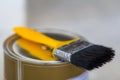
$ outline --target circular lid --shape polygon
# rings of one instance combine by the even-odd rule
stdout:
[[[11,36],[4,42],[4,50],[6,54],[15,59],[18,60],[30,63],[39,64],[65,64],[69,62],[65,62],[59,61],[51,60],[45,61],[47,60],[41,60],[37,58],[30,55],[29,52],[20,47],[18,43],[17,44],[17,40],[18,40],[22,37],[19,37],[19,36],[15,34]],[[83,37],[76,34],[71,33],[67,31],[56,29],[52,29],[44,28],[46,29],[42,28],[42,29],[40,28],[35,30],[42,32],[48,36],[49,36],[58,40],[63,40],[61,41],[68,40],[69,40],[76,37],[80,37],[81,40],[85,40],[84,39]]]

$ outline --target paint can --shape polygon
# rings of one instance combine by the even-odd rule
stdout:
[[[4,48],[4,64],[5,68],[4,73],[4,80],[87,80],[88,78],[88,74],[86,70],[82,68],[79,68],[73,65],[68,62],[58,61],[47,61],[39,60],[29,55],[28,52],[27,52],[19,47],[16,41],[20,38],[20,37],[15,34],[13,34],[13,35],[9,37],[5,40],[3,48]],[[38,28],[35,29],[37,30],[44,33],[49,36],[55,38],[59,40],[68,40],[72,38],[77,37],[79,36],[81,40],[86,40],[83,37],[76,34],[72,33],[71,32],[58,29]]]

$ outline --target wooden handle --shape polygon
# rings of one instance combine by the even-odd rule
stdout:
[[[47,36],[40,32],[38,32],[32,29],[25,27],[20,27],[16,26],[15,28],[14,26],[14,30],[16,33],[17,34],[22,37],[31,41],[44,44],[48,46],[53,48],[57,48],[70,43],[75,41],[79,39],[80,38],[76,38],[72,40],[65,41],[61,41],[53,39],[52,38]]]
[[[39,59],[46,60],[56,60],[58,59],[53,56],[51,51],[46,49],[45,46],[41,45],[38,43],[33,42],[22,38],[21,38],[17,40],[17,42],[20,47],[28,52],[29,52],[29,54]]]

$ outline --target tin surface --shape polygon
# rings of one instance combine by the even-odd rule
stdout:
[[[33,57],[28,54],[26,54],[28,53],[17,46],[16,40],[20,38],[15,34],[11,36],[4,42],[4,54],[5,64],[4,62],[5,68],[5,80],[84,80],[88,77],[86,76],[85,78],[81,79],[79,78],[82,78],[77,76],[79,76],[86,72],[86,70],[77,67],[67,62],[57,61],[47,61],[39,60]],[[36,30],[44,32],[47,35],[57,39],[60,40],[68,40],[78,36],[78,35],[68,32],[60,30],[54,29],[38,29]],[[79,77],[77,78],[79,79],[75,79],[75,77]],[[82,36],[81,39],[83,39]]]

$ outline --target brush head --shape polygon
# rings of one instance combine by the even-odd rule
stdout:
[[[92,70],[92,69],[100,67],[107,62],[111,61],[115,54],[114,55],[114,50],[113,50],[110,48],[99,45],[93,45],[91,46],[86,48],[78,51],[75,53],[71,55],[71,60],[70,58],[71,63],[77,66],[83,67],[84,68],[88,70]]]

